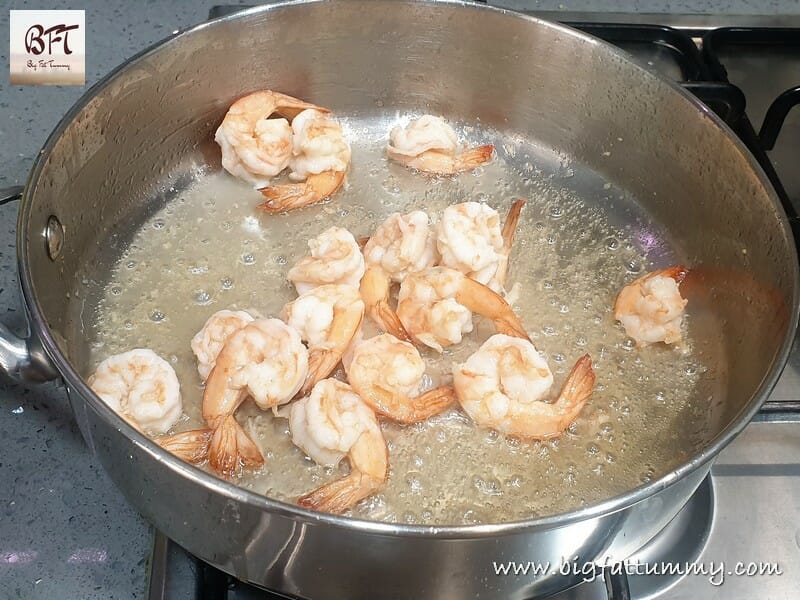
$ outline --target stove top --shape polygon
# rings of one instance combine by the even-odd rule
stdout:
[[[585,583],[554,597],[558,600],[673,598],[698,598],[719,592],[730,598],[789,597],[800,585],[800,561],[796,560],[800,542],[800,529],[795,530],[800,507],[800,426],[800,351],[796,344],[782,378],[752,425],[720,456],[711,473],[679,515],[653,541],[626,562],[627,567],[610,565],[588,572]],[[676,81],[712,108],[747,145],[772,181],[794,226],[800,223],[800,171],[796,167],[800,152],[800,109],[792,110],[800,101],[800,21],[793,28],[766,18],[711,19],[697,16],[578,14],[537,15],[566,23],[612,43],[631,53],[639,63]],[[287,597],[247,585],[203,563],[157,533],[153,552],[150,600],[170,600],[177,598],[252,600]],[[226,15],[243,7],[221,6],[212,8],[210,17]],[[660,565],[668,574],[647,574]],[[696,572],[684,573],[691,562]]]

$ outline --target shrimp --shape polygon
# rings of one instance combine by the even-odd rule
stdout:
[[[450,175],[463,171],[472,169],[490,160],[494,149],[492,144],[474,147],[457,154],[457,138],[453,129],[440,118],[430,115],[424,115],[408,124],[405,128],[398,125],[392,129],[387,150],[389,158],[420,171],[441,175]]]
[[[271,178],[276,176],[289,165],[293,148],[292,131],[289,122],[302,111],[309,109],[325,112],[329,111],[293,97],[268,90],[263,90],[244,96],[232,104],[214,136],[222,151],[222,165],[229,173],[252,184],[257,188],[268,185]],[[286,118],[269,119],[276,113]]]
[[[348,380],[351,386],[370,407],[379,413],[402,423],[412,423],[425,420],[449,407],[455,399],[453,388],[449,386],[440,386],[421,394],[419,392],[425,370],[425,365],[418,351],[412,344],[400,340],[389,334],[383,334],[364,341],[357,345],[347,367]]]
[[[302,294],[320,285],[332,283],[358,286],[365,272],[365,265],[364,258],[357,243],[351,233],[345,229],[335,226],[328,229],[315,238],[309,241],[310,256],[305,256],[288,271],[287,278],[295,284],[298,294]]]
[[[526,201],[518,199],[512,206],[502,229],[497,211],[487,205],[474,202],[467,202],[448,206],[444,211],[437,229],[437,248],[441,256],[440,265],[453,268],[500,293],[503,289],[509,256],[515,235],[520,213]]]
[[[403,340],[410,340],[389,304],[389,298],[392,281],[401,282],[410,274],[435,265],[437,257],[433,235],[429,226],[428,216],[422,211],[414,211],[405,215],[394,213],[387,218],[366,241],[363,251],[367,268],[361,286],[361,292],[367,306],[367,310],[374,321],[386,331],[391,331]]]
[[[364,313],[364,304],[356,287],[347,285],[327,284],[312,289],[284,307],[282,317],[287,324],[298,331],[302,340],[308,342],[309,352],[307,377],[299,392],[301,396],[307,395],[318,381],[327,377],[336,367],[360,327]]]
[[[638,347],[642,347],[652,343],[662,342],[670,344],[680,341],[682,317],[687,301],[680,294],[679,285],[688,273],[688,269],[683,266],[675,266],[670,268],[658,270],[641,277],[623,288],[617,297],[614,309],[614,318],[621,322],[627,334],[636,341]]]
[[[182,404],[179,381],[172,366],[150,349],[134,349],[105,359],[99,364],[95,372],[88,380],[88,384],[97,395],[116,412],[134,426],[149,435],[165,434],[178,420],[182,413]]]
[[[272,213],[285,211],[315,203],[333,195],[341,186],[350,162],[351,150],[340,125],[318,110],[305,110],[295,117],[292,123],[293,137],[293,149],[289,165],[291,169],[290,178],[297,183],[269,187],[259,190],[268,200],[258,207],[262,210]]]
[[[430,227],[428,215],[424,212],[417,210],[404,215],[393,213],[379,226],[365,244],[363,252],[367,265],[380,267],[394,282],[402,282],[407,275],[433,266],[436,262],[437,256],[434,237]]]
[[[586,354],[578,360],[567,377],[557,398],[551,403],[542,400],[553,384],[553,376],[545,360],[529,341],[500,334],[491,336],[465,363],[453,367],[453,383],[458,401],[466,412],[478,425],[488,427],[507,435],[538,439],[558,437],[576,418],[593,393],[595,377],[590,356]]]
[[[441,352],[443,347],[460,342],[464,333],[468,333],[473,330],[472,311],[493,320],[497,332],[529,339],[519,319],[505,300],[491,289],[453,269],[445,267],[433,267],[407,277],[400,286],[397,316],[407,332],[418,342]]]
[[[263,464],[261,452],[235,419],[234,412],[249,395],[263,411],[289,402],[301,388],[308,371],[308,352],[296,331],[278,319],[256,319],[232,335],[224,345],[206,382],[202,406],[204,420],[214,432],[209,447],[209,462],[214,469],[226,476],[232,476],[243,467]]]
[[[503,243],[501,232],[499,214],[490,206],[476,202],[465,202],[448,206],[443,213],[437,229],[437,248],[441,256],[440,265],[455,269],[484,284],[488,284],[497,268]]]
[[[293,442],[315,461],[321,465],[336,466],[346,454],[350,463],[350,474],[297,499],[299,505],[321,511],[339,513],[351,508],[359,501],[373,494],[381,487],[388,477],[388,449],[381,430],[374,413],[352,389],[349,385],[334,379],[324,379],[315,385],[310,395],[293,403],[290,410],[289,423]]]
[[[253,316],[244,311],[221,310],[211,315],[200,330],[191,341],[191,348],[198,361],[198,371],[202,379],[206,380],[209,374],[215,365],[216,359],[220,351],[229,337],[255,319]]]

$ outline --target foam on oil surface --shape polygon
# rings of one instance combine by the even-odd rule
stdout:
[[[383,153],[387,124],[347,125],[354,152],[347,187],[326,204],[276,217],[255,211],[261,195],[224,173],[206,175],[151,216],[122,254],[97,302],[73,301],[91,345],[91,370],[102,358],[136,347],[149,347],[172,362],[181,382],[185,415],[175,430],[201,427],[201,383],[188,342],[210,314],[223,308],[252,309],[272,317],[296,294],[285,278],[288,268],[307,251],[306,241],[333,224],[350,229],[356,237],[365,236],[390,212],[425,209],[435,221],[446,205],[467,200],[485,201],[503,214],[518,196],[528,200],[520,223],[507,285],[519,284],[517,309],[536,347],[545,353],[556,376],[556,390],[577,358],[588,351],[595,363],[598,384],[593,398],[570,429],[558,440],[528,443],[476,427],[457,408],[413,427],[382,423],[390,449],[390,477],[383,490],[351,511],[354,516],[393,522],[448,524],[500,522],[557,513],[606,499],[660,475],[687,458],[689,436],[701,429],[704,411],[694,390],[705,368],[689,336],[680,348],[654,347],[636,351],[610,313],[617,290],[645,271],[678,261],[666,237],[649,223],[635,202],[591,172],[570,164],[565,158],[517,140],[464,128],[460,131],[476,142],[494,141],[499,154],[490,165],[454,178],[430,179],[386,161]],[[347,471],[347,460],[337,470],[317,466],[290,443],[287,422],[246,402],[237,415],[265,453],[265,466],[242,477],[241,486],[288,502]],[[476,321],[476,331],[462,344],[441,354],[423,353],[434,379],[447,378],[453,362],[462,362],[492,331],[490,323]]]

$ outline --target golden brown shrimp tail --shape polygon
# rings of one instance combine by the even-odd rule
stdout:
[[[380,486],[382,482],[376,480],[357,471],[353,471],[347,476],[329,483],[314,491],[298,498],[297,504],[302,507],[330,513],[341,513],[351,508],[361,500],[373,494]]]
[[[222,349],[217,358],[216,364],[207,378],[203,396],[203,418],[213,431],[208,450],[209,463],[214,470],[226,477],[231,477],[239,472],[243,466],[255,466],[263,464],[263,458],[259,450],[237,422],[233,415],[247,395],[245,390],[227,390],[228,379],[236,369],[235,350],[229,342]]]
[[[362,323],[364,312],[361,306],[361,302],[357,302],[358,307],[345,309],[334,308],[334,317],[332,322],[328,340],[331,347],[326,349],[312,349],[309,354],[309,367],[306,379],[298,395],[300,397],[308,395],[316,383],[325,378],[335,369]]]
[[[197,464],[202,462],[208,458],[209,447],[213,432],[211,429],[196,429],[177,433],[157,440],[157,443],[163,448],[183,460],[192,464]]]
[[[577,361],[567,377],[563,385],[555,404],[566,409],[561,424],[562,430],[566,429],[582,409],[593,393],[596,377],[590,356],[586,354]]]
[[[455,156],[438,150],[428,150],[416,156],[407,156],[390,151],[389,156],[401,163],[423,172],[439,175],[451,175],[476,168],[490,160],[494,150],[494,146],[490,144],[469,149]]]
[[[263,188],[259,190],[268,200],[262,204],[258,205],[258,209],[271,214],[287,211],[295,208],[307,205],[313,202],[313,189],[305,182],[300,183],[280,185]]]
[[[414,398],[400,397],[395,396],[390,392],[378,386],[374,386],[367,389],[359,389],[359,394],[366,403],[376,412],[401,423],[408,424],[424,421],[431,417],[444,411],[455,402],[455,390],[450,386],[442,386],[428,391],[421,395]]]
[[[401,340],[410,342],[411,338],[394,309],[390,306],[389,297],[391,281],[388,275],[381,269],[370,265],[366,270],[360,285],[360,292],[365,304],[367,313],[384,331],[393,335]]]
[[[391,334],[402,341],[413,342],[411,337],[406,330],[394,309],[389,305],[388,301],[379,301],[374,307],[370,314],[375,321],[378,322],[384,331]]]
[[[496,273],[493,279],[494,285],[501,289],[505,286],[505,282],[509,265],[509,258],[513,245],[522,209],[526,202],[524,199],[518,199],[512,205],[508,213],[502,229],[503,247],[503,252],[504,258],[500,262]]]
[[[227,389],[228,378],[232,375],[235,369],[235,362],[224,345],[217,358],[216,364],[207,377],[203,393],[202,406],[202,416],[208,426],[212,429],[216,429],[221,417],[234,413],[248,395],[244,390],[231,391]],[[222,399],[221,404],[217,399]]]
[[[530,341],[530,339],[517,315],[513,311],[509,304],[498,294],[486,286],[468,277],[464,277],[455,296],[456,301],[473,311],[492,320],[498,333],[520,338]]]
[[[681,284],[689,272],[689,268],[682,265],[678,265],[668,268],[664,269],[660,271],[656,271],[656,273],[662,275],[667,276],[675,280],[677,284]]]
[[[258,206],[259,209],[272,214],[286,211],[306,206],[323,200],[334,194],[342,185],[345,175],[344,171],[327,171],[322,173],[310,175],[305,182],[266,187],[259,190],[268,200]]]
[[[423,421],[446,410],[455,403],[455,389],[451,386],[441,386],[430,390],[415,398],[411,399],[411,413],[414,419],[400,422],[410,423]]]
[[[328,115],[331,111],[329,109],[312,104],[288,95],[276,92],[271,92],[273,93],[276,107],[275,112],[291,121],[301,112],[308,109],[313,109]]]
[[[385,482],[388,472],[388,449],[379,428],[377,431],[364,431],[349,452],[351,472],[346,476],[330,483],[298,499],[298,504],[304,507],[326,512],[339,513],[351,508],[361,500],[375,493]]]
[[[503,247],[507,256],[510,253],[515,237],[522,208],[525,206],[526,202],[524,199],[517,199],[512,205],[508,213],[502,229]]]
[[[524,339],[530,341],[529,337],[523,326],[514,313],[514,318],[510,318],[503,316],[493,320],[497,332],[514,337]]]
[[[494,151],[494,147],[491,143],[469,149],[456,156],[456,171],[463,171],[473,169],[489,161]]]
[[[300,398],[308,395],[316,383],[325,378],[334,370],[341,359],[343,352],[338,349],[313,349],[309,351],[309,364],[308,373],[302,387],[295,397]]]
[[[232,477],[240,472],[242,468],[260,466],[264,461],[262,454],[258,448],[231,414],[222,419],[212,436],[209,448],[209,462],[214,470],[226,477]]]
[[[640,284],[656,277],[668,277],[673,279],[679,285],[682,283],[691,270],[688,267],[681,265],[674,266],[661,269],[650,272],[640,277],[626,287],[633,288],[636,284]]]

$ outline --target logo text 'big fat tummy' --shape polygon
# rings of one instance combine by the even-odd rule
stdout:
[[[10,84],[15,85],[32,85],[41,84],[64,85],[85,85],[85,12],[81,10],[10,10]]]

